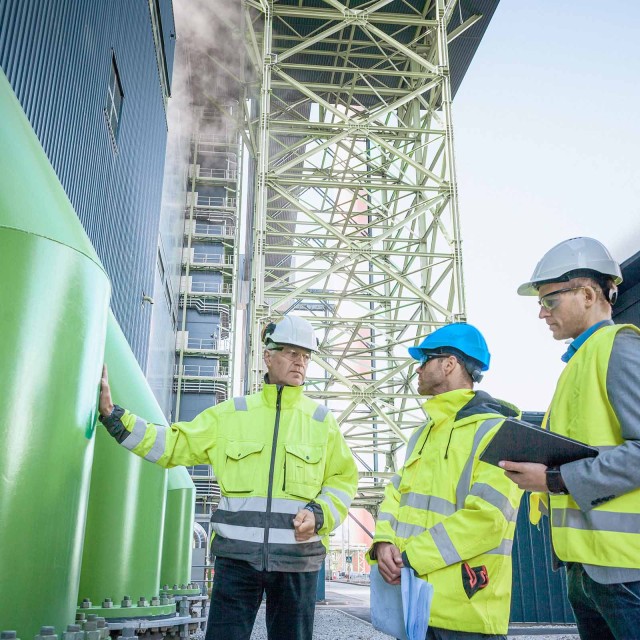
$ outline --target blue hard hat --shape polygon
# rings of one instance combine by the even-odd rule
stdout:
[[[425,337],[419,345],[408,349],[409,353],[413,359],[419,361],[426,355],[430,353],[446,353],[448,349],[461,354],[478,362],[482,371],[488,370],[490,362],[490,354],[485,340],[479,330],[472,325],[464,323],[453,323],[444,326]]]

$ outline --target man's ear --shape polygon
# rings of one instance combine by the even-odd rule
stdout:
[[[448,356],[448,357],[444,359],[444,366],[446,367],[446,371],[447,375],[451,373],[455,368],[456,365],[459,364],[457,358],[454,356]]]
[[[591,306],[596,303],[598,296],[597,290],[591,285],[586,285],[584,289],[585,301],[587,306]]]

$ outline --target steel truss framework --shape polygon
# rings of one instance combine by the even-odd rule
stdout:
[[[290,312],[310,319],[321,339],[320,350],[309,368],[307,394],[330,405],[362,470],[358,503],[374,509],[386,479],[396,468],[396,458],[415,427],[425,421],[406,348],[442,324],[466,318],[453,150],[447,28],[456,0],[247,0],[244,8],[248,56],[257,72],[258,115],[250,121],[249,136],[255,153],[256,180],[251,287],[250,387],[255,390],[261,382],[262,358],[260,331],[265,322]]]

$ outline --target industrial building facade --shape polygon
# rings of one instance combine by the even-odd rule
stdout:
[[[143,296],[153,294],[167,129],[166,110],[171,88],[175,42],[175,31],[171,0],[94,2],[5,0],[0,6],[0,63],[112,281],[112,307],[143,370],[147,361],[151,305],[143,302]]]

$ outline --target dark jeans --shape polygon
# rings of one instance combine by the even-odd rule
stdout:
[[[317,587],[318,571],[298,573],[257,571],[244,561],[217,557],[215,563],[215,573],[205,640],[249,640],[264,592],[266,592],[266,623],[269,640],[312,640]]]
[[[492,635],[473,632],[466,632],[430,627],[427,632],[426,640],[506,640],[506,636],[502,635]]]
[[[568,597],[576,619],[581,640],[631,640],[640,638],[640,581],[614,584],[600,584],[590,578],[581,564],[571,563],[567,568]]]

